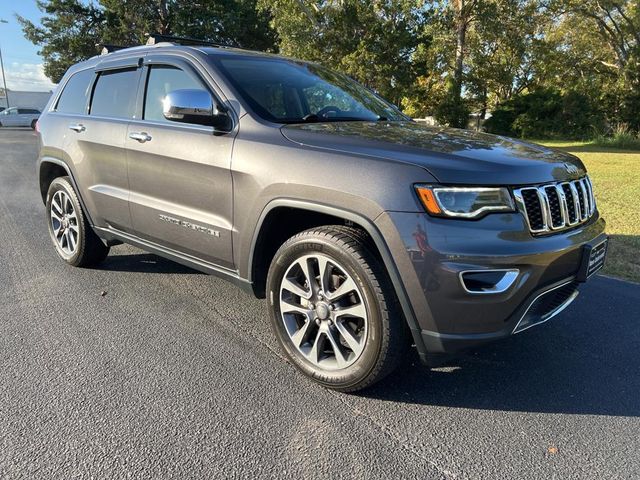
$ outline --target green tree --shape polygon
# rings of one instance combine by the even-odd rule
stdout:
[[[256,10],[256,0],[211,0],[195,2],[184,0],[100,0],[96,3],[79,0],[38,0],[37,5],[44,15],[39,26],[25,18],[17,16],[27,38],[41,48],[40,52],[44,59],[45,74],[57,83],[69,66],[97,54],[96,44],[107,43],[122,45],[136,45],[145,42],[145,34],[158,33],[199,38],[215,42],[265,50],[275,48],[275,34],[270,28],[267,13]]]
[[[90,57],[96,54],[95,44],[99,43],[102,39],[106,17],[104,10],[91,3],[87,4],[78,0],[38,0],[37,5],[44,14],[39,27],[23,17],[17,16],[27,38],[36,45],[41,47],[40,52],[44,59],[44,73],[54,82],[58,82],[70,65]]]
[[[610,123],[626,123],[636,130],[640,130],[640,8],[637,0],[556,0],[550,4],[550,9],[558,18],[557,27],[548,33],[548,39],[555,42],[555,48],[550,49],[549,73],[547,81],[565,89],[569,86],[588,92],[592,96],[599,99],[604,106]],[[561,68],[571,64],[572,69]]]
[[[417,73],[416,66],[412,61],[412,55],[420,41],[421,24],[425,20],[422,10],[416,6],[416,1],[404,0],[368,1],[364,0],[259,0],[259,6],[272,17],[271,25],[278,34],[280,51],[284,54],[320,63],[348,74],[395,103],[400,103],[403,96],[411,87]]]

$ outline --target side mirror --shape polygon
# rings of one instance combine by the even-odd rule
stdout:
[[[214,105],[212,97],[209,92],[204,90],[190,89],[183,89],[170,92],[166,95],[163,101],[163,114],[166,119],[171,121],[209,126],[212,126],[217,129],[227,131],[231,129],[232,122],[226,111]]]

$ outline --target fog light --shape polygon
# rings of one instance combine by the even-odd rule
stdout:
[[[517,278],[519,273],[519,269],[499,269],[497,270],[473,270],[460,272],[459,277],[462,285],[466,292],[473,294],[497,294],[506,292],[514,283]]]

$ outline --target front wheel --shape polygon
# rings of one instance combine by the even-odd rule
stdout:
[[[30,125],[33,131],[34,130],[36,129],[37,120],[32,120],[31,125]]]
[[[63,260],[71,265],[81,267],[88,267],[99,263],[105,259],[109,252],[109,248],[96,235],[87,221],[76,193],[67,177],[61,177],[53,180],[48,190],[46,204],[46,216],[51,239],[58,254]]]
[[[296,235],[283,244],[274,257],[267,280],[269,310],[274,332],[285,353],[299,370],[324,386],[341,391],[356,391],[371,385],[381,379],[393,370],[409,345],[404,320],[398,310],[394,293],[381,263],[366,246],[365,237],[359,230],[338,226],[329,226],[309,230]]]

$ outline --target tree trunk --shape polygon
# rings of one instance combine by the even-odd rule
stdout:
[[[172,28],[170,24],[168,0],[158,0],[158,21],[159,19],[158,32],[164,35],[169,35],[173,34]]]
[[[456,11],[456,51],[454,75],[453,96],[454,100],[458,103],[461,99],[464,67],[464,58],[468,20],[466,12],[465,0],[454,0],[454,7]]]

